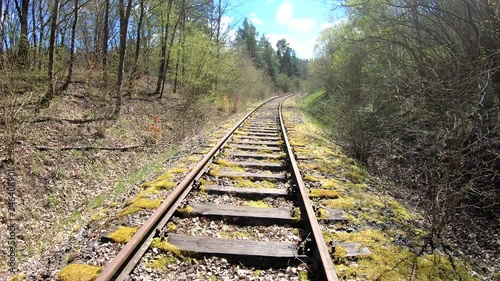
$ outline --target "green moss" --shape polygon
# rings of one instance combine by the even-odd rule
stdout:
[[[254,188],[276,188],[275,184],[273,182],[265,180],[259,181],[253,181],[246,179],[233,179],[237,182],[236,185],[237,187]]]
[[[166,269],[168,265],[177,263],[178,259],[176,257],[172,256],[161,256],[161,257],[151,260],[146,263],[146,267],[148,267],[154,269]]]
[[[98,276],[101,272],[103,268],[94,266],[82,264],[70,264],[61,270],[58,275],[59,280],[64,281],[91,281],[96,280]]]
[[[342,173],[341,176],[355,183],[360,183],[366,179],[366,177],[365,177],[358,172],[356,171],[348,171]]]
[[[346,251],[343,247],[336,245],[335,248],[334,255],[334,259],[337,263],[344,260],[347,256],[347,249]]]
[[[316,217],[319,219],[325,219],[329,218],[328,211],[326,209],[322,208],[318,208],[316,211]]]
[[[155,209],[159,207],[162,201],[162,199],[150,199],[142,198],[141,196],[137,196],[134,198],[129,202],[127,207],[120,212],[120,216],[124,216],[136,213],[144,209]]]
[[[270,205],[265,202],[261,200],[256,201],[252,200],[252,201],[245,202],[243,205],[251,207],[255,207],[270,208]]]
[[[22,274],[18,274],[13,276],[8,279],[8,281],[21,281],[25,279],[25,274],[21,273]]]
[[[323,188],[328,189],[343,189],[343,185],[342,182],[339,181],[334,179],[324,179],[326,180],[321,180],[322,186]]]
[[[319,182],[323,179],[310,175],[306,175],[302,178],[306,181]]]
[[[188,206],[184,208],[178,208],[177,211],[178,212],[184,215],[188,215],[193,213],[194,209],[192,207]]]
[[[320,189],[308,189],[308,193],[309,197],[316,198],[325,198],[334,199],[339,197],[339,193],[338,192],[334,190]]]
[[[147,188],[159,190],[163,189],[168,190],[172,189],[177,186],[177,183],[175,182],[170,181],[170,179],[159,179],[161,180],[157,180],[150,182],[145,183],[141,186],[144,188]]]
[[[293,208],[292,213],[293,220],[294,219],[298,221],[301,220],[301,213],[300,208],[296,207],[297,208]]]
[[[115,242],[120,243],[124,243],[128,242],[137,231],[139,229],[136,227],[129,227],[119,226],[117,230],[114,232],[108,235],[107,237]]]
[[[309,280],[308,276],[308,272],[306,271],[302,271],[299,273],[299,277],[300,281],[305,281]]]
[[[348,197],[343,197],[341,198],[326,200],[322,201],[322,204],[329,208],[336,209],[351,209],[355,208],[357,204],[355,199]]]
[[[358,257],[357,267],[348,266],[350,263],[343,264],[344,260],[338,261],[342,264],[336,264],[340,278],[348,278],[354,276],[365,276],[369,280],[405,280],[412,274],[412,270],[415,269],[414,275],[416,280],[474,280],[468,273],[467,266],[457,260],[453,260],[456,270],[452,266],[451,262],[438,252],[432,254],[417,256],[404,247],[393,245],[391,237],[383,232],[379,230],[369,228],[359,232],[347,233],[343,232],[329,233],[323,232],[326,241],[345,241],[362,243],[369,248],[372,254],[364,257]]]
[[[169,243],[168,240],[163,240],[160,238],[154,238],[151,244],[151,245],[152,248],[156,248],[165,252],[171,253],[175,256],[177,257],[181,257],[183,256],[181,250],[175,246]]]
[[[109,209],[103,209],[97,212],[92,215],[90,221],[99,221],[107,217],[108,213],[109,213]]]
[[[169,222],[168,224],[167,222],[167,230],[170,232],[174,231],[178,228],[177,227],[173,222]]]
[[[190,171],[189,169],[180,167],[176,167],[169,169],[168,172],[171,173],[186,173]]]

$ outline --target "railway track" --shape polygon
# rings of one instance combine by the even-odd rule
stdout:
[[[149,280],[142,275],[146,273],[157,279],[168,280],[172,278],[166,267],[172,259],[182,259],[186,269],[203,258],[207,267],[219,264],[230,264],[261,269],[263,278],[270,274],[272,280],[279,279],[280,270],[284,270],[299,279],[324,280],[337,280],[337,276],[320,228],[286,133],[280,106],[287,97],[281,97],[267,101],[246,116],[220,140],[176,187],[101,273],[97,280]],[[204,278],[216,280],[222,277],[213,275]],[[163,268],[157,273],[151,274],[152,268]],[[224,278],[230,280],[238,278],[237,274]],[[177,278],[190,280],[188,274]]]

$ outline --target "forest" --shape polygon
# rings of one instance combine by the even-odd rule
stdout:
[[[234,22],[228,20],[235,1],[189,0],[0,0],[0,167],[2,171],[15,170],[19,176],[20,218],[69,227],[81,214],[82,203],[89,209],[102,206],[102,197],[87,198],[104,190],[138,183],[142,176],[161,166],[160,157],[172,156],[173,144],[193,142],[191,137],[209,125],[247,108],[250,104],[278,94],[310,92],[300,103],[301,108],[321,125],[332,139],[382,183],[391,185],[390,194],[423,212],[424,219],[419,226],[427,229],[424,248],[440,248],[473,256],[498,257],[498,243],[500,215],[500,1],[493,0],[322,0],[326,10],[337,17],[318,37],[313,60],[300,59],[285,38],[274,44],[247,19]],[[44,224],[27,229],[26,240],[38,239]],[[75,183],[91,187],[80,195],[67,189]],[[20,256],[29,257],[36,251],[22,245]],[[48,208],[62,216],[40,219]],[[0,203],[7,203],[2,189]],[[29,205],[39,206],[31,212]]]
[[[498,236],[500,215],[500,2],[488,0],[435,1],[431,0],[400,0],[378,1],[350,0],[346,1],[326,1],[332,9],[345,11],[347,16],[322,32],[317,44],[316,55],[310,68],[313,90],[323,90],[308,97],[305,109],[329,128],[334,138],[357,159],[383,179],[396,183],[393,191],[412,205],[416,205],[423,210],[428,231],[426,244],[432,248],[461,246],[462,250],[479,257],[486,249],[495,249],[499,244],[491,243],[491,237]]]

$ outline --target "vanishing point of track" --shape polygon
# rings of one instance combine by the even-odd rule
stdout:
[[[163,201],[159,207],[102,272],[97,280],[127,280],[150,246],[153,239],[161,233],[166,236],[169,242],[181,250],[209,256],[222,256],[244,264],[249,263],[272,267],[283,266],[306,261],[310,269],[310,278],[321,280],[337,280],[335,270],[299,170],[294,154],[287,137],[282,114],[282,103],[288,96],[269,99],[248,114],[219,141]],[[244,197],[249,196],[255,198],[271,197],[289,200],[300,210],[300,215],[293,215],[291,210],[284,208],[264,208],[202,202],[189,203],[192,215],[222,219],[227,223],[258,225],[276,224],[299,228],[301,241],[295,242],[262,241],[227,239],[199,236],[170,234],[164,228],[180,207],[186,205],[185,200],[188,195],[192,196],[203,189],[203,193],[218,194],[230,194],[236,197]],[[243,178],[254,181],[267,180],[285,182],[285,188],[249,188],[235,187],[228,184],[208,185],[201,186],[200,182],[204,177],[221,178]],[[224,155],[230,159],[230,166],[244,168],[244,172],[224,171],[210,171],[208,167],[214,161]],[[228,147],[237,151],[232,153],[222,152]]]

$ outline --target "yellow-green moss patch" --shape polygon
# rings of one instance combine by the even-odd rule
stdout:
[[[189,215],[189,214],[193,213],[194,209],[190,206],[187,206],[183,208],[178,208],[177,211],[178,212],[185,215]]]
[[[178,227],[174,224],[176,223],[170,222],[168,223],[167,224],[167,230],[170,231],[175,231],[177,228]]]
[[[334,199],[339,197],[339,193],[338,192],[334,190],[320,189],[309,189],[308,192],[309,197],[316,198]]]
[[[107,237],[115,242],[120,243],[124,243],[128,242],[137,231],[139,229],[136,227],[129,227],[119,226],[117,230],[114,232],[108,235]]]
[[[108,216],[109,210],[110,209],[103,209],[97,212],[92,215],[90,220],[93,221],[98,221],[103,219]]]
[[[120,215],[124,216],[136,213],[144,209],[155,209],[159,207],[162,201],[161,199],[150,199],[142,198],[139,196],[137,196],[130,201],[128,206],[120,212]]]
[[[243,205],[251,207],[257,207],[266,208],[270,208],[270,205],[265,202],[261,200],[255,201],[252,200],[252,201],[245,202]]]
[[[237,187],[254,188],[276,188],[275,184],[272,182],[267,180],[257,181],[253,181],[246,179],[234,179],[237,181],[236,185]]]
[[[186,173],[190,171],[189,169],[180,167],[174,167],[176,168],[172,168],[167,171],[170,173]]]
[[[357,201],[352,198],[348,197],[341,197],[341,198],[326,200],[322,201],[322,204],[326,206],[327,207],[334,209],[352,209],[356,207],[356,202]]]
[[[297,220],[301,220],[301,212],[299,207],[295,207],[297,208],[293,208],[292,213],[292,215],[290,215],[294,218],[293,219]]]
[[[71,264],[67,266],[60,271],[58,275],[59,280],[64,281],[91,281],[96,280],[98,276],[102,271],[102,267],[98,267],[89,265],[82,264],[78,264],[74,263],[76,264]]]
[[[171,253],[177,257],[182,257],[182,253],[180,249],[173,245],[168,242],[168,240],[163,240],[160,238],[154,238],[151,244],[151,247],[154,248],[160,249],[160,250]]]
[[[178,259],[176,257],[172,256],[161,256],[163,257],[156,258],[147,262],[145,266],[153,269],[166,269],[168,265],[177,263]]]
[[[322,208],[318,208],[315,213],[316,213],[316,217],[319,219],[327,219],[329,217],[328,212],[326,209]]]
[[[319,182],[324,179],[322,178],[321,178],[311,175],[306,175],[302,178],[306,181]]]
[[[13,276],[8,279],[8,281],[21,281],[25,279],[25,274],[21,273],[22,274],[18,274]]]

